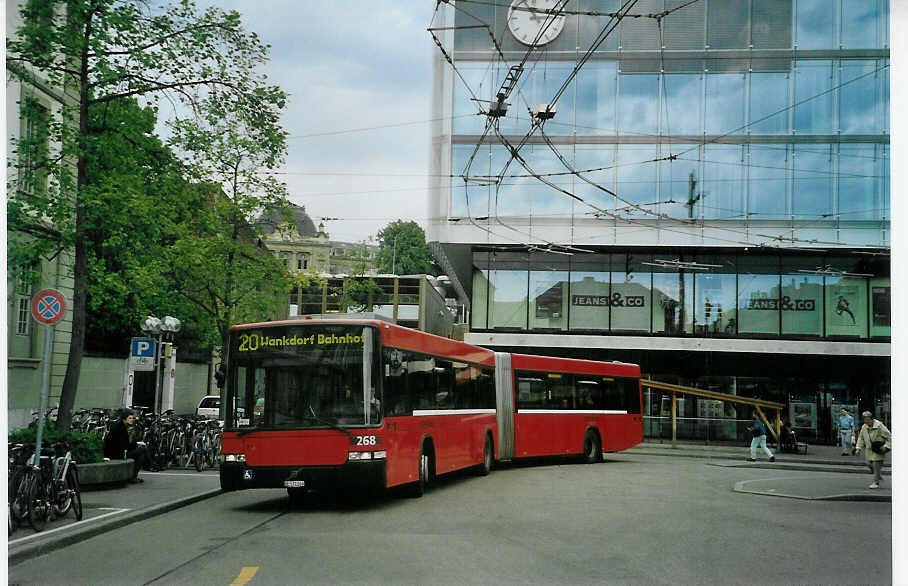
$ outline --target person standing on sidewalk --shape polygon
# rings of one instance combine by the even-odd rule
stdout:
[[[862,449],[867,449],[866,461],[874,476],[873,481],[869,486],[870,489],[878,489],[882,479],[881,473],[886,453],[891,450],[891,433],[881,421],[874,419],[870,411],[864,411],[862,417],[864,422],[859,433],[856,445],[856,455],[860,455]]]
[[[851,447],[851,438],[853,433],[854,423],[854,419],[849,413],[847,409],[842,407],[838,421],[838,428],[842,450],[842,456],[850,455]]]
[[[758,445],[769,458],[769,462],[775,462],[774,456],[768,448],[766,444],[766,436],[767,430],[765,425],[759,418],[755,411],[753,414],[753,421],[750,429],[752,433],[752,440],[750,448],[750,456],[749,461],[753,462],[756,461],[756,449]]]

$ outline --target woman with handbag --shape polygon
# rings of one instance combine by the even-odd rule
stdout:
[[[891,434],[884,424],[878,420],[874,419],[870,411],[864,411],[862,415],[864,423],[860,430],[856,444],[856,455],[860,455],[862,449],[867,449],[866,461],[874,476],[870,489],[878,489],[882,479],[881,472],[886,453],[891,450]]]
[[[768,448],[766,444],[766,427],[754,411],[752,426],[748,428],[752,434],[752,440],[750,448],[750,456],[749,461],[753,462],[756,461],[756,449],[758,445],[769,458],[769,462],[775,462],[774,456]]]

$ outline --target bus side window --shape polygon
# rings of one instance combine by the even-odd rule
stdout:
[[[575,382],[578,400],[577,409],[593,410],[602,409],[602,390],[600,382],[597,377],[590,375],[576,375]]]
[[[454,390],[454,371],[452,362],[436,359],[433,366],[435,399],[434,408],[439,409],[449,409],[453,408],[455,404]]]
[[[476,384],[479,399],[477,405],[478,408],[493,409],[497,408],[496,392],[494,384],[494,372],[490,369],[482,368]]]
[[[547,373],[546,378],[548,408],[562,410],[571,410],[576,408],[574,399],[573,376],[569,374],[559,373]]]
[[[618,379],[610,377],[602,377],[603,381],[604,409],[609,410],[625,410],[625,400],[623,379]]]
[[[637,379],[621,379],[624,389],[625,400],[624,402],[625,408],[629,414],[640,414],[640,394],[639,383]]]
[[[542,409],[547,407],[549,399],[549,390],[545,378],[545,373],[526,371],[517,371],[517,405],[518,409]]]
[[[412,411],[408,395],[405,357],[402,351],[392,348],[384,348],[384,366],[385,370],[383,396],[386,416],[407,415]]]

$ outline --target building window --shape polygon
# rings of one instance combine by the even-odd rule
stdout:
[[[300,255],[297,260],[297,269],[304,270],[308,268],[308,256],[304,255]]]
[[[30,305],[32,293],[32,283],[31,279],[32,271],[31,267],[19,269],[16,279],[17,315],[16,313],[16,334],[25,336],[29,335],[30,311]]]
[[[29,335],[29,314],[30,310],[28,297],[20,297],[18,300],[18,311],[16,329],[16,333],[19,335]]]
[[[43,192],[46,188],[48,174],[47,169],[47,158],[49,134],[49,112],[47,108],[34,98],[25,98],[22,104],[22,133],[18,147],[19,164],[18,187],[20,191],[31,194],[38,194]]]

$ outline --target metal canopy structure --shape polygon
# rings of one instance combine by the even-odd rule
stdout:
[[[781,430],[781,410],[786,406],[780,403],[729,394],[662,382],[642,378],[640,385],[654,389],[671,392],[672,398],[671,416],[672,420],[672,448],[676,447],[677,433],[677,394],[681,394],[747,405],[753,407],[774,438],[778,443]],[[771,425],[763,411],[763,407],[775,411],[775,426]]]

